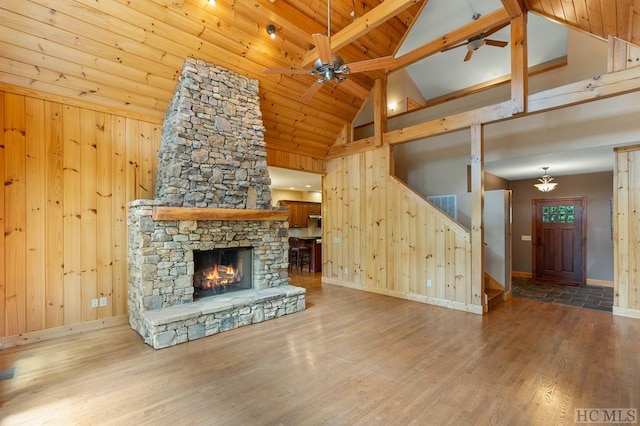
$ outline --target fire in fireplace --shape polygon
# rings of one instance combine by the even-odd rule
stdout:
[[[194,299],[232,291],[252,288],[252,248],[225,248],[223,249],[217,249],[193,252],[194,258],[194,274],[193,278],[194,292]]]

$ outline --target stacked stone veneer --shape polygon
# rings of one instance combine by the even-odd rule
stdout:
[[[257,82],[204,62],[188,59],[185,65],[165,119],[161,144],[155,200],[137,200],[129,203],[128,224],[128,257],[129,273],[128,304],[130,324],[150,346],[159,349],[296,312],[305,309],[305,289],[288,285],[288,225],[287,221],[269,220],[248,221],[244,220],[153,220],[153,207],[168,206],[231,209],[271,209],[269,179],[259,103]],[[194,251],[235,247],[253,247],[253,288],[193,300]]]
[[[259,103],[258,82],[213,65],[194,59],[187,59],[176,90],[164,120],[156,185],[155,199],[164,201],[169,206],[267,209],[271,208],[270,179],[267,166],[262,116]]]

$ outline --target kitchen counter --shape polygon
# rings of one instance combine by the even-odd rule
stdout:
[[[311,270],[314,272],[322,272],[322,241],[321,236],[299,236],[300,244],[310,248],[311,254]]]

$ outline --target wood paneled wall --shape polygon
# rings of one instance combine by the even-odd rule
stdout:
[[[640,271],[638,267],[640,263],[640,145],[615,149],[616,158],[614,172],[614,308],[614,314],[629,316],[640,318]]]
[[[127,314],[127,212],[126,203],[135,199],[153,198],[161,125],[79,107],[12,93],[0,91],[0,174],[4,183],[0,190],[0,273],[0,334],[4,337]],[[91,299],[107,297],[107,307],[91,308]]]
[[[328,160],[323,192],[323,281],[331,283],[472,312],[482,313],[481,301],[473,301],[471,285],[471,248],[469,232],[390,175],[390,148],[386,146],[364,152]]]
[[[279,167],[306,172],[320,174],[324,174],[325,170],[325,160],[302,155],[295,152],[287,152],[266,147],[268,166]]]

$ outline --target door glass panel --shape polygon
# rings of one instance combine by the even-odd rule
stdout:
[[[559,206],[542,206],[542,223],[575,223],[575,205],[561,205]]]

